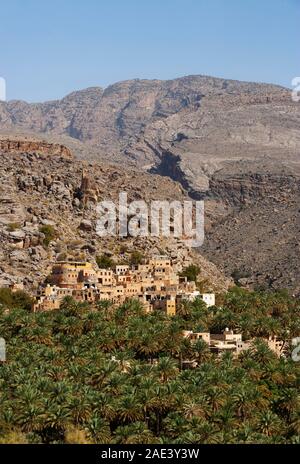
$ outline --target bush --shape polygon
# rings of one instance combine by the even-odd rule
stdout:
[[[67,253],[63,252],[64,253],[60,253],[57,257],[57,261],[66,261],[68,257]]]
[[[144,260],[144,256],[141,252],[137,251],[133,251],[131,254],[130,259],[130,263],[131,265],[135,265],[142,264]]]
[[[209,280],[208,279],[204,279],[198,282],[197,283],[197,290],[201,291],[199,292],[202,293],[207,293],[211,292],[211,284]]]
[[[114,266],[114,262],[113,259],[108,256],[104,254],[100,255],[102,256],[97,256],[96,259],[97,264],[100,269],[106,269],[111,268]]]
[[[192,281],[196,282],[197,281],[197,277],[200,272],[200,268],[196,265],[191,265],[187,267],[180,273],[181,278],[182,277],[186,277],[188,281]]]
[[[24,291],[22,291],[21,290],[13,293],[13,295],[14,307],[30,311],[33,303],[33,299],[32,298],[29,294]]]
[[[43,241],[43,244],[47,247],[49,246],[50,242],[54,240],[56,236],[56,232],[53,226],[49,225],[44,225],[39,228],[39,231],[44,234],[45,237]]]
[[[9,288],[0,288],[0,305],[2,305],[7,308],[12,308],[13,306],[13,294]]]
[[[19,223],[13,222],[11,224],[10,222],[7,226],[7,228],[9,232],[13,232],[19,229],[20,229],[21,225]]]
[[[11,289],[7,288],[1,288],[0,291],[0,304],[9,309],[22,309],[30,311],[32,306],[33,300],[30,295],[25,292],[20,290],[21,291],[12,292]]]

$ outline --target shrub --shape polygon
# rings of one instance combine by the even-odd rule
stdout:
[[[113,259],[108,256],[104,254],[100,255],[102,256],[96,256],[96,260],[97,264],[100,269],[106,269],[111,268],[114,266],[114,262]]]
[[[0,304],[9,309],[14,309],[14,308],[27,310],[30,311],[32,306],[33,300],[30,296],[30,295],[25,292],[20,290],[12,293],[11,289],[7,288],[1,288],[0,291]]]
[[[207,279],[203,279],[197,283],[197,288],[200,292],[201,293],[207,293],[211,291],[211,284],[209,280]]]
[[[200,272],[200,268],[196,265],[191,265],[187,267],[180,273],[181,278],[182,277],[186,277],[188,281],[197,281],[197,277]]]
[[[33,303],[33,299],[32,298],[29,294],[24,291],[20,290],[13,293],[13,295],[14,307],[30,311]]]
[[[13,304],[13,294],[9,288],[0,288],[0,304],[7,308],[12,308]]]
[[[137,251],[133,251],[131,254],[130,259],[130,263],[131,265],[135,265],[142,264],[142,263],[144,260],[144,256],[141,252]]]
[[[57,261],[66,261],[68,257],[67,253],[64,252],[60,253],[57,257]]]
[[[44,225],[39,228],[39,231],[44,234],[45,238],[44,237],[43,244],[47,247],[48,247],[51,241],[55,239],[56,235],[56,232],[53,226],[51,225]]]
[[[20,229],[21,225],[19,223],[13,222],[11,224],[10,222],[7,226],[7,228],[9,232],[13,232],[19,229]]]

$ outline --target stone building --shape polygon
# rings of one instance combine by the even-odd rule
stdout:
[[[187,330],[183,331],[183,337],[189,339],[191,343],[195,343],[200,339],[206,342],[209,347],[211,352],[220,355],[225,352],[231,352],[234,356],[238,356],[242,352],[251,349],[253,346],[254,339],[243,341],[241,333],[235,333],[227,327],[221,334],[212,334],[208,332],[195,332]],[[276,337],[269,337],[268,339],[262,338],[269,348],[278,357],[282,356],[284,347],[284,342]]]
[[[43,286],[40,290],[33,308],[36,311],[59,309],[60,304],[65,296],[71,296],[78,301],[86,301],[93,304],[98,301],[109,300],[116,304],[120,304],[127,300],[134,298],[139,300],[147,311],[162,310],[171,316],[176,314],[176,305],[183,300],[193,301],[196,297],[201,297],[200,293],[196,288],[195,282],[189,282],[185,279],[180,278],[174,269],[170,259],[164,256],[156,256],[136,266],[118,265],[113,269],[95,269],[91,263],[85,262],[69,262],[65,261],[54,263],[51,274],[47,280],[48,284]],[[214,295],[209,299],[210,294],[205,294],[204,301],[214,301]]]

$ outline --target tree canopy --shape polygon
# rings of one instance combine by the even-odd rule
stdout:
[[[171,318],[160,312],[145,314],[139,303],[133,300],[115,308],[108,302],[92,309],[87,303],[79,303],[67,298],[59,311],[31,313],[20,307],[6,311],[2,304],[0,312],[0,336],[5,338],[7,345],[7,362],[0,364],[0,443],[145,443],[195,444],[202,443],[299,443],[299,363],[293,362],[288,351],[285,357],[277,358],[259,338],[252,348],[235,359],[229,352],[220,357],[212,354],[204,341],[193,344],[182,336],[183,329],[212,331],[216,333],[228,326],[242,331],[246,338],[275,334],[282,338],[299,334],[299,302],[283,292],[271,293],[248,292],[237,288],[219,297],[220,305],[207,309],[199,299]],[[199,364],[195,369],[183,370],[181,362],[185,359],[195,359]]]

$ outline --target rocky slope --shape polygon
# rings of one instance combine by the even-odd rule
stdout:
[[[96,232],[96,205],[99,200],[112,200],[117,203],[119,192],[125,190],[128,194],[128,202],[140,199],[148,201],[152,199],[177,199],[181,201],[187,198],[180,184],[160,177],[99,163],[89,164],[64,156],[64,150],[59,154],[53,155],[52,151],[56,151],[56,146],[46,151],[43,143],[27,140],[27,152],[0,150],[0,275],[0,287],[16,281],[23,281],[28,290],[32,290],[48,275],[52,263],[58,259],[85,259],[95,262],[96,256],[105,253],[111,256],[118,262],[128,259],[133,250],[139,250],[145,255],[165,253],[172,257],[179,270],[192,263],[198,263],[201,269],[200,279],[208,289],[224,290],[231,283],[214,265],[200,255],[190,250],[178,239],[160,239],[153,237],[146,238],[140,237],[135,238],[99,237]],[[48,234],[44,227],[48,225],[55,235],[49,245],[44,241]],[[28,151],[29,142],[34,149]]]
[[[299,107],[291,101],[290,94],[287,90],[277,86],[233,81],[202,76],[191,76],[168,81],[133,80],[117,83],[105,89],[92,88],[72,93],[61,100],[34,104],[18,101],[0,102],[0,131],[22,130],[57,136],[66,136],[82,142],[95,149],[98,157],[109,156],[111,160],[123,161],[131,155],[141,165],[150,160],[156,159],[156,153],[142,144],[146,142],[168,143],[184,152],[190,151],[184,142],[188,141],[200,146],[206,141],[210,146],[212,137],[216,143],[221,140],[229,144],[243,145],[254,141],[271,147],[279,144],[279,134],[273,138],[268,126],[272,117],[277,115],[272,125],[280,131],[284,118],[288,127],[283,127],[283,132],[293,128],[291,123],[299,124]],[[136,151],[138,142],[142,143],[140,152]],[[285,117],[280,117],[283,110],[288,112]],[[256,140],[259,132],[261,140]],[[130,147],[134,147],[133,153]]]
[[[178,182],[192,198],[206,200],[207,234],[203,252],[229,274],[236,271],[249,275],[246,283],[278,287],[285,286],[299,293],[299,278],[300,258],[297,249],[299,213],[296,206],[299,194],[300,158],[300,105],[292,101],[290,91],[276,85],[241,82],[202,76],[190,76],[169,81],[132,80],[115,84],[106,89],[94,88],[72,93],[60,101],[32,104],[17,102],[0,103],[0,133],[20,132],[41,134],[52,142],[66,143],[78,158],[112,162],[165,176]],[[278,233],[282,226],[281,215],[274,214],[277,203],[281,204],[289,233]]]
[[[296,176],[294,170],[274,165],[271,172],[263,171],[259,167],[251,165],[247,170],[243,169],[238,172],[229,166],[217,172],[210,181],[210,197],[206,198],[207,214],[211,220],[210,226],[207,231],[205,244],[201,251],[229,275],[236,275],[241,284],[254,287],[271,288],[288,288],[296,295],[300,295],[300,208],[300,178]]]
[[[27,153],[40,153],[46,155],[53,156],[57,156],[68,159],[72,159],[73,156],[70,150],[65,146],[61,144],[53,144],[42,141],[24,139],[16,138],[8,137],[10,138],[0,138],[0,152],[9,154],[12,153],[20,154]]]

